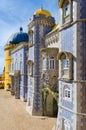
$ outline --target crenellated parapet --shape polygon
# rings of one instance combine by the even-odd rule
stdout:
[[[50,13],[46,10],[42,9],[37,10],[34,14],[33,17],[29,22],[29,26],[28,24],[29,28],[30,28],[34,26],[35,24],[35,26],[38,25],[49,26],[53,27],[55,25],[55,21],[54,17],[52,17]]]

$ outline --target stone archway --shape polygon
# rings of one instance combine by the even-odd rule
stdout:
[[[51,93],[48,93],[46,97],[45,109],[47,117],[48,116],[57,116],[57,103],[55,99],[53,97]]]

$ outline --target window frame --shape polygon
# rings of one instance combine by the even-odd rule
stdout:
[[[71,102],[72,100],[72,86],[65,84],[63,87],[63,92],[62,90],[63,94],[61,95],[63,95],[63,99]]]
[[[58,54],[58,58],[60,61],[60,65],[59,63],[60,70],[61,72],[59,76],[61,76],[58,78],[61,78],[63,80],[69,81],[73,80],[74,76],[73,78],[73,55],[69,52],[67,52],[63,51],[65,52],[61,52]],[[63,59],[67,59],[67,67],[63,67],[62,59],[63,61]]]
[[[49,62],[49,69],[51,70],[55,70],[55,57],[50,57]]]

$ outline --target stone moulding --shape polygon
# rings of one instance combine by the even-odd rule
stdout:
[[[58,0],[59,9],[60,7],[61,9],[63,5],[65,1],[65,0]],[[67,0],[71,3],[72,0]]]

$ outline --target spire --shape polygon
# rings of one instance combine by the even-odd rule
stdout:
[[[23,32],[23,28],[21,26],[20,28],[20,32]]]
[[[41,3],[41,10],[43,10],[43,5]]]

